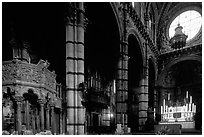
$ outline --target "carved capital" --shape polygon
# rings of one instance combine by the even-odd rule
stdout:
[[[50,107],[55,107],[56,102],[55,101],[51,101],[50,103]]]
[[[65,23],[70,24],[74,24],[76,22],[76,18],[77,12],[75,3],[70,3],[72,2],[68,3],[68,5],[67,5],[65,14],[64,19]]]
[[[20,96],[14,96],[14,98],[17,103],[21,103],[24,99],[24,97]]]
[[[46,99],[39,99],[38,102],[40,105],[44,105],[47,101]]]

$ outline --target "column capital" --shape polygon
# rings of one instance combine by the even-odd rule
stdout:
[[[48,101],[45,99],[38,99],[38,103],[41,105],[43,105]]]
[[[65,17],[64,15],[64,20],[66,24],[71,24],[69,25],[73,24],[72,25],[75,23],[76,19],[77,12],[76,8],[75,3],[71,3],[71,2],[67,4],[66,8]]]
[[[21,103],[24,99],[24,97],[20,96],[14,96],[15,101]]]
[[[51,101],[50,103],[50,107],[55,107],[56,102],[55,101]]]

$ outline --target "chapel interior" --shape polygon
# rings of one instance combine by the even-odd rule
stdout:
[[[23,134],[27,131],[32,131],[33,134],[48,131],[55,135],[114,134],[142,134],[151,133],[164,127],[168,127],[172,134],[181,134],[185,131],[202,134],[202,2],[197,2],[2,2],[2,130],[11,133]]]

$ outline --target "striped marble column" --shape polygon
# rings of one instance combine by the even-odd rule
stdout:
[[[127,126],[127,119],[128,121],[127,114],[127,108],[128,90],[128,55],[127,57],[128,51],[128,47],[126,42],[123,42],[121,46],[121,56],[118,65],[117,75],[116,84],[116,124],[122,124],[123,126]]]
[[[85,110],[81,103],[81,97],[79,92],[81,92],[79,89],[79,84],[83,82],[84,82],[84,10],[83,3],[69,3],[69,8],[73,11],[72,15],[71,13],[67,16],[66,31],[66,81],[67,91],[66,89],[67,95],[67,130],[69,134],[74,134],[72,135],[80,134],[84,134],[84,128],[85,114],[84,112]]]
[[[142,79],[141,79],[139,84],[140,88],[139,99],[139,130],[143,130],[145,125],[145,121],[147,120],[147,116],[148,104],[148,68],[144,67],[143,70],[143,75]]]

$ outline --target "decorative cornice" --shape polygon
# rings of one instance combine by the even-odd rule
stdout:
[[[154,43],[153,42],[153,41],[149,35],[148,32],[145,27],[141,20],[139,18],[137,14],[136,13],[136,12],[132,7],[130,3],[128,3],[128,6],[127,11],[129,14],[131,18],[134,22],[134,23],[137,28],[139,32],[143,38],[148,44],[150,48],[154,53],[156,56],[157,57],[159,56],[159,52]]]

